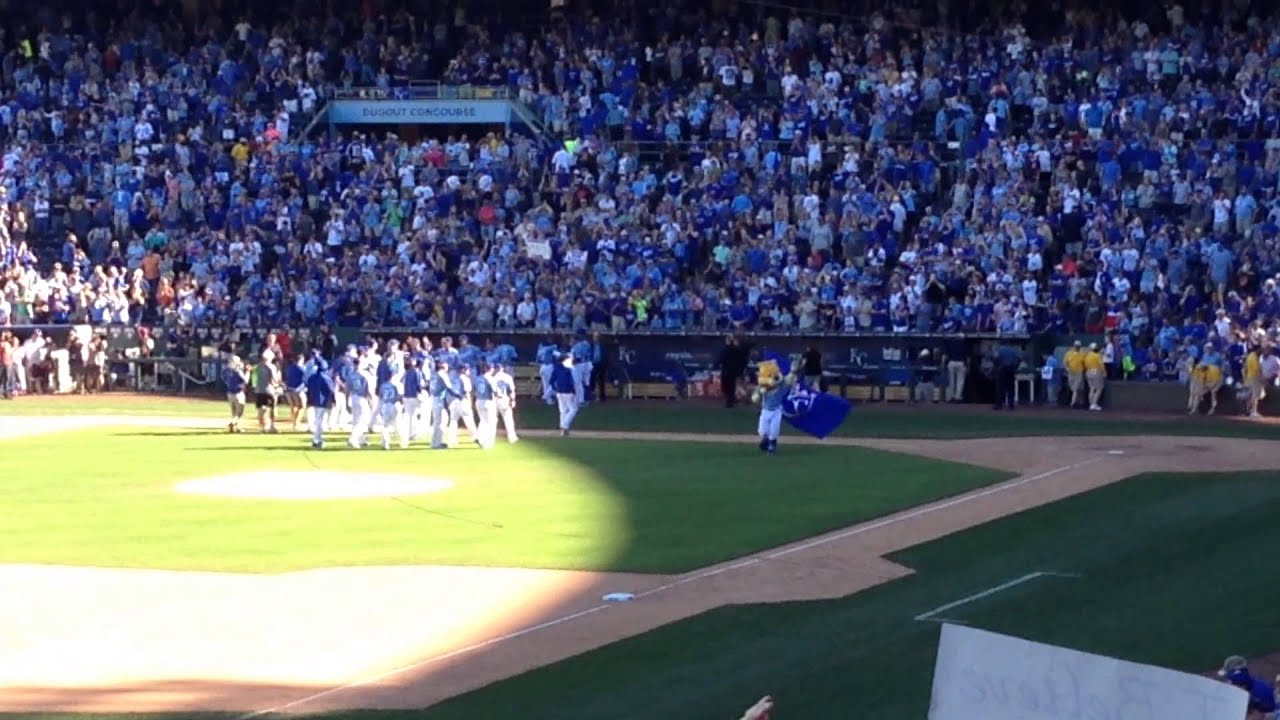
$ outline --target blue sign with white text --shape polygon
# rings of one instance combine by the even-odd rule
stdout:
[[[505,100],[334,100],[329,104],[328,121],[334,124],[506,124],[510,119],[511,112],[509,102]]]

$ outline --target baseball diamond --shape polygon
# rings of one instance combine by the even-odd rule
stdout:
[[[1265,550],[1271,542],[1259,521],[1280,501],[1280,486],[1270,481],[1276,441],[1232,437],[1233,425],[1154,418],[1096,435],[1064,430],[1058,414],[1027,412],[1021,438],[980,437],[986,417],[953,410],[947,422],[899,409],[860,407],[854,415],[892,435],[896,423],[922,418],[935,439],[839,435],[820,441],[789,435],[773,457],[753,453],[752,418],[703,405],[632,404],[613,417],[602,411],[569,438],[559,438],[553,412],[529,412],[518,445],[456,453],[313,450],[302,434],[226,434],[216,402],[116,395],[93,399],[18,400],[0,422],[5,482],[0,487],[0,636],[0,711],[23,717],[83,717],[119,712],[240,717],[372,710],[427,718],[642,717],[628,709],[645,697],[662,716],[694,718],[767,692],[791,711],[811,717],[855,701],[872,717],[921,716],[938,622],[974,624],[1147,662],[1202,672],[1224,644],[1260,657],[1271,650],[1248,620],[1265,605],[1265,584],[1216,535]],[[267,498],[179,492],[181,485],[215,477],[259,481]],[[429,481],[392,497],[350,497],[360,478]],[[272,488],[301,486],[311,476],[325,499],[282,501]],[[670,699],[658,689],[685,677],[697,687]],[[7,472],[37,462],[55,468],[53,477]],[[698,416],[703,433],[646,428],[692,424]],[[872,670],[893,665],[889,688]],[[1251,423],[1239,429],[1266,435],[1272,428]],[[1216,603],[1233,605],[1240,613],[1215,613]],[[606,602],[611,593],[629,593],[629,602]]]
[[[274,2],[243,0],[0,1],[0,720],[247,720],[302,716],[354,720],[1280,720],[1280,637],[1274,617],[1280,470],[1280,3],[1275,0],[345,0]]]

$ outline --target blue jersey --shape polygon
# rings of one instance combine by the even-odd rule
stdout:
[[[536,362],[543,365],[555,363],[555,356],[558,350],[556,345],[551,344],[542,344],[538,346],[536,353]]]
[[[284,380],[285,386],[290,390],[295,391],[299,391],[304,388],[307,376],[307,371],[305,367],[296,363],[293,363],[285,367]]]
[[[551,377],[551,385],[555,392],[559,394],[574,394],[576,390],[576,386],[571,369],[561,364],[554,366]]]
[[[415,399],[421,394],[424,384],[424,378],[421,369],[417,367],[410,367],[405,371],[403,396],[407,399]]]
[[[228,368],[224,371],[223,380],[228,394],[237,394],[243,391],[247,381],[244,375],[239,371]]]
[[[452,389],[454,398],[459,399],[464,398],[467,392],[466,382],[460,373],[450,373],[449,377],[450,385]]]
[[[368,381],[364,374],[358,371],[354,365],[350,365],[347,369],[347,373],[343,380],[350,395],[358,397],[367,397],[369,393],[369,388]]]
[[[447,400],[452,396],[452,387],[440,373],[436,372],[431,375],[429,386],[429,392],[432,397],[436,399]]]
[[[490,376],[482,375],[475,379],[473,386],[476,400],[488,400],[492,399],[494,393]]]
[[[509,365],[515,363],[518,359],[518,353],[513,345],[507,344],[502,344],[496,346],[486,354],[486,359],[490,364],[499,365]]]
[[[388,381],[383,383],[379,386],[378,395],[379,400],[383,403],[389,404],[398,403],[401,399],[401,394],[399,389],[396,384]]]
[[[1210,350],[1205,352],[1200,361],[1204,365],[1220,368],[1222,367],[1222,358],[1215,350]]]
[[[307,399],[308,406],[315,408],[329,408],[333,406],[335,401],[335,388],[332,376],[325,368],[318,368],[317,372],[311,374],[306,381]]]
[[[458,349],[459,362],[463,365],[472,368],[476,367],[483,358],[483,352],[478,346],[467,344]]]
[[[763,392],[761,402],[763,409],[768,410],[781,410],[785,401],[790,393],[791,386],[791,382],[787,380],[783,380],[773,387]]]
[[[591,343],[585,340],[581,340],[573,345],[571,351],[575,363],[586,363],[591,361],[592,355]]]

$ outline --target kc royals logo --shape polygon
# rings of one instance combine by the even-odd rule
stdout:
[[[811,390],[801,385],[797,384],[792,388],[783,404],[783,412],[785,417],[798,417],[807,414],[810,410],[815,399],[814,394]]]

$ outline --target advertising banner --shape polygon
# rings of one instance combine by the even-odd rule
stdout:
[[[1248,696],[1244,691],[1214,679],[1045,644],[959,625],[943,624],[935,667],[929,720],[1027,720],[1069,718],[1188,720],[1240,720],[1246,716]]]

